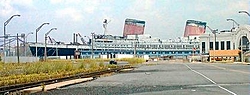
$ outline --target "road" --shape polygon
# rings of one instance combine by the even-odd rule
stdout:
[[[152,64],[148,63],[140,66],[134,70],[129,72],[123,73],[118,73],[111,76],[103,77],[97,79],[93,81],[87,82],[66,87],[50,91],[35,93],[36,94],[40,94],[60,95],[64,94],[71,95],[119,95],[123,94],[142,95],[250,95],[250,65],[239,64],[235,64],[205,63],[170,63],[162,61],[163,62],[151,62]]]

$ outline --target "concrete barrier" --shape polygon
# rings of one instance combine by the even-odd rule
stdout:
[[[39,58],[37,57],[28,57],[20,56],[19,59],[20,63],[34,62],[40,61],[39,60]],[[8,56],[6,57],[4,58],[3,56],[1,61],[7,63],[18,63],[18,61],[17,56]]]

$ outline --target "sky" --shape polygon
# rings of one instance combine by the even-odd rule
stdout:
[[[222,30],[230,30],[234,22],[226,21],[227,18],[231,18],[242,25],[250,23],[250,17],[245,14],[239,14],[238,12],[242,10],[250,12],[250,0],[0,0],[0,24],[1,22],[0,28],[3,32],[3,23],[13,15],[18,14],[22,16],[18,17],[14,17],[6,27],[6,34],[14,35],[23,33],[26,34],[33,32],[34,34],[30,34],[27,39],[29,42],[35,42],[35,31],[40,25],[47,22],[51,24],[47,25],[44,25],[38,33],[38,42],[44,42],[44,35],[52,28],[57,28],[57,30],[52,30],[49,36],[57,41],[68,43],[72,42],[73,38],[73,33],[79,33],[83,36],[90,36],[92,32],[99,34],[104,34],[104,30],[102,26],[104,18],[110,20],[107,29],[107,34],[122,36],[125,19],[129,18],[141,20],[145,21],[145,33],[161,39],[173,39],[179,37],[183,37],[184,34],[185,24],[187,20],[195,20],[207,22],[207,24],[212,28]],[[2,31],[0,35],[4,35]]]

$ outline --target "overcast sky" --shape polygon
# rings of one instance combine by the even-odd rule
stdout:
[[[0,0],[0,21],[1,23],[0,28],[3,32],[3,23],[13,15],[18,13],[22,17],[14,17],[6,27],[7,34],[15,35],[18,33],[24,33],[35,32],[36,28],[45,22],[49,22],[51,25],[45,25],[38,33],[38,42],[44,42],[44,34],[54,27],[56,27],[57,31],[53,31],[48,35],[58,41],[62,41],[68,43],[72,41],[73,33],[78,33],[89,36],[92,31],[98,34],[103,34],[102,22],[106,18],[112,21],[108,25],[108,34],[119,35],[121,36],[124,28],[124,22],[126,18],[131,18],[146,21],[145,34],[149,34],[155,37],[163,39],[182,37],[184,33],[185,24],[186,20],[197,20],[206,22],[212,28],[222,30],[229,30],[232,26],[232,22],[227,22],[226,18],[232,18],[240,24],[250,24],[250,18],[245,14],[239,14],[238,11],[243,10],[250,12],[250,0]],[[35,34],[29,36],[28,41],[35,41]]]

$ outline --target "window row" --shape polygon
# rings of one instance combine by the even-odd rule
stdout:
[[[148,54],[154,55],[163,54],[175,54],[173,55],[177,54],[181,54],[186,55],[195,54],[193,53],[197,54],[199,52],[187,51],[137,51],[136,54],[143,54],[141,55]],[[111,52],[105,51],[101,51],[99,52],[95,52],[93,53],[98,55],[99,54],[134,54],[134,52],[132,51],[116,52]],[[85,51],[80,53],[83,55],[91,55],[92,53],[93,52],[89,52]]]
[[[195,47],[195,48],[199,48],[199,45],[136,45],[137,48],[142,48],[157,49],[176,49],[174,48],[183,49],[191,49]],[[102,44],[97,44],[96,47],[105,48],[131,48],[135,46],[133,45],[122,45],[114,44],[116,45],[111,44],[101,45]]]
[[[204,54],[205,50],[206,47],[210,49],[208,50],[215,50],[213,49],[218,50],[230,50],[231,48],[231,41],[222,41],[218,42],[214,42],[216,43],[212,42],[209,42],[209,47],[205,45],[208,45],[204,42],[202,42],[201,46],[202,50],[202,54],[203,52]],[[215,44],[215,48],[214,46]]]

